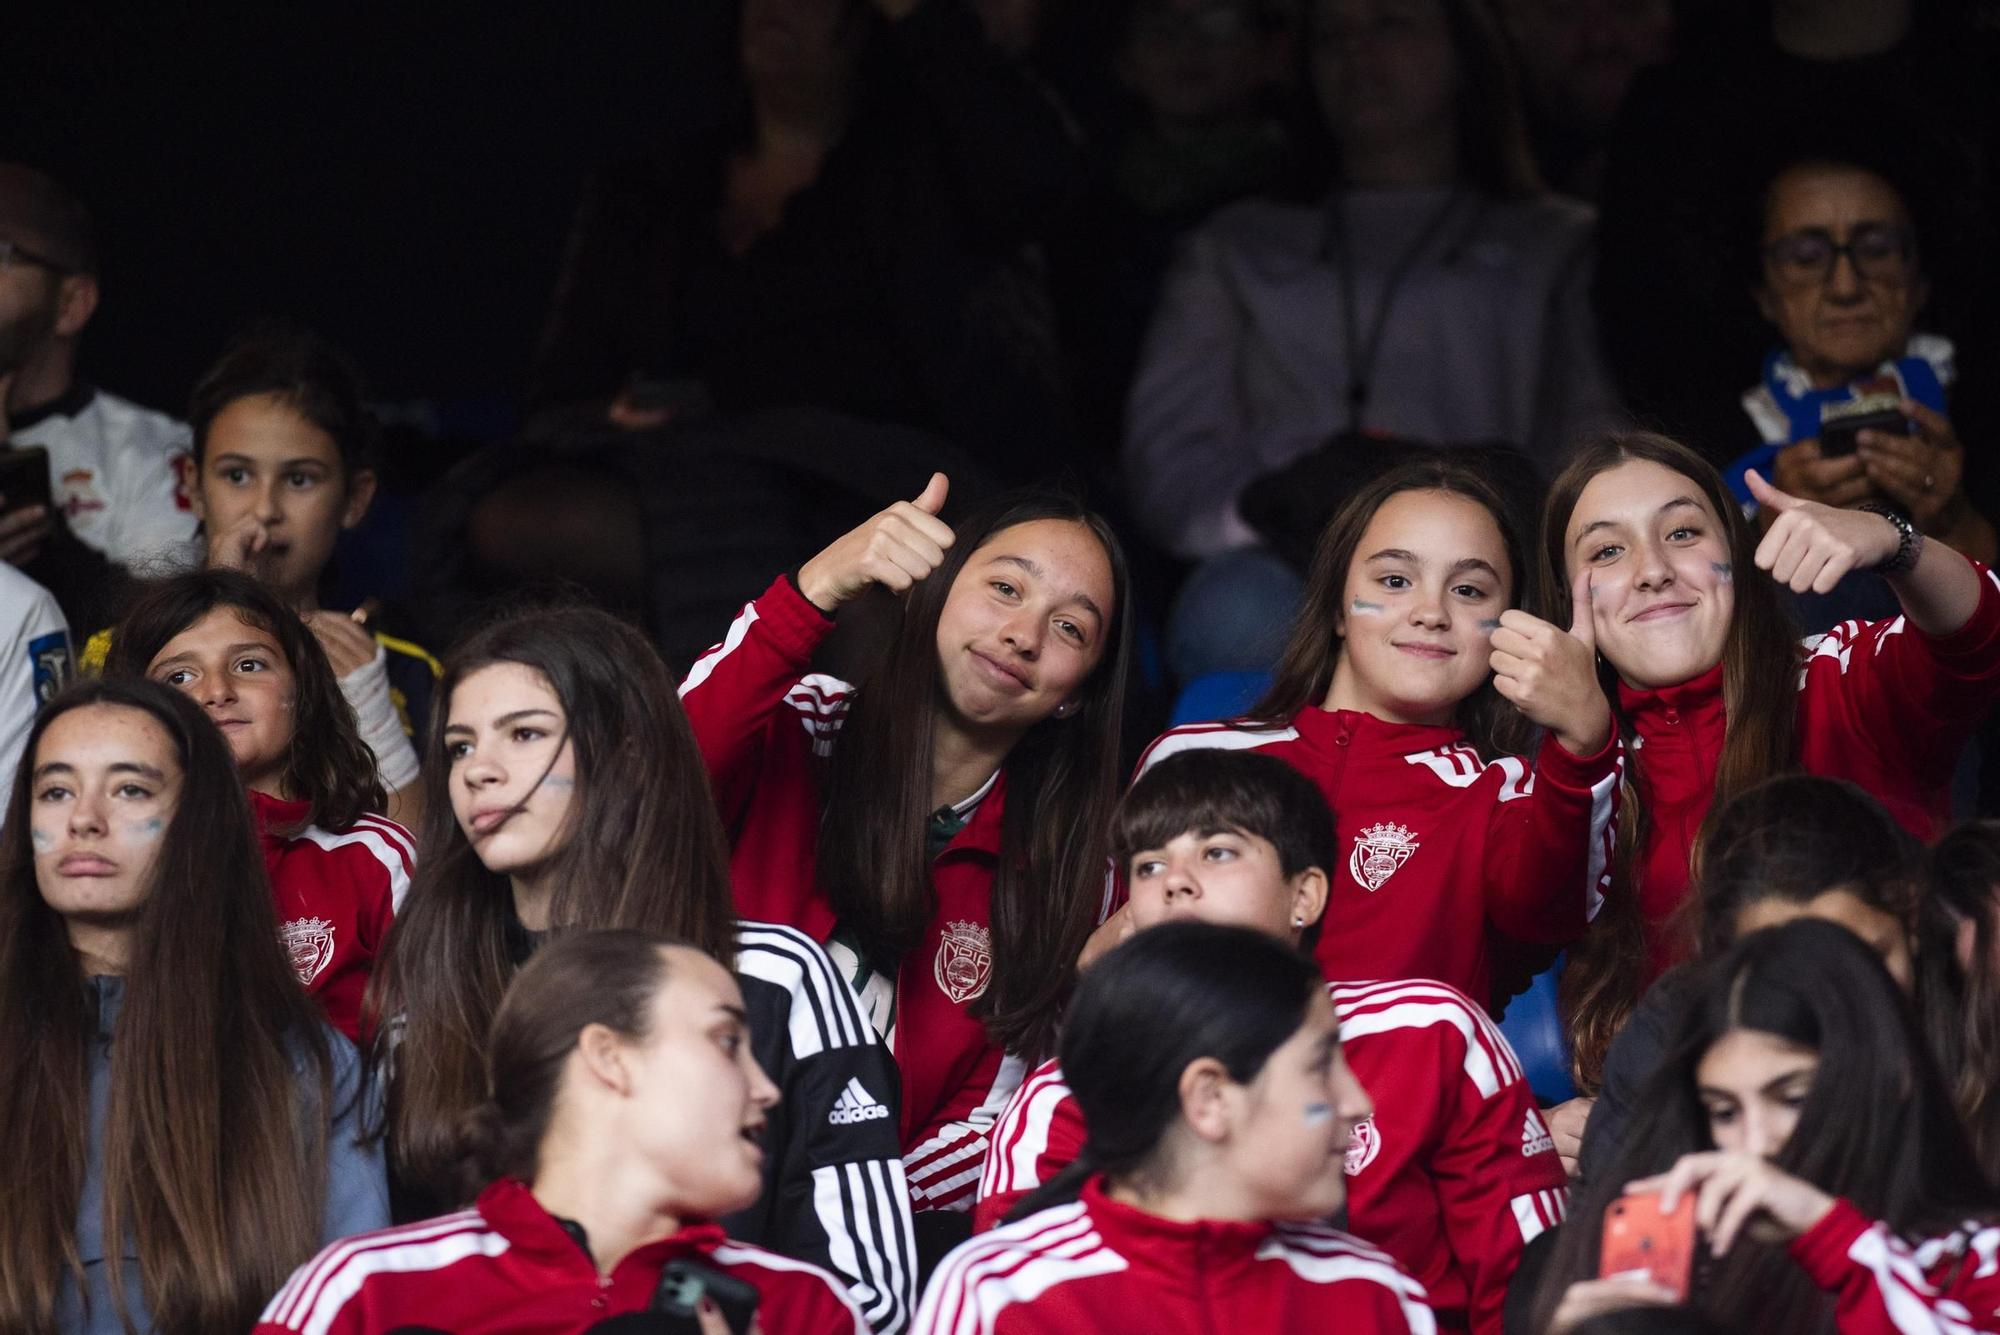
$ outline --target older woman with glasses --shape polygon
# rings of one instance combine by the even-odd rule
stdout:
[[[1928,294],[1910,210],[1897,186],[1873,169],[1836,158],[1791,160],[1772,176],[1764,192],[1759,272],[1751,294],[1782,340],[1741,402],[1762,442],[1725,471],[1738,496],[1754,512],[1742,475],[1754,467],[1786,493],[1838,507],[1886,506],[1906,516],[1921,532],[1981,561],[1994,560],[1996,543],[1976,460],[1969,460],[1948,414],[1954,352],[1948,339],[1914,330]],[[1895,599],[1878,576],[1848,576],[1831,594],[1800,594],[1797,607],[1806,631],[1824,631],[1843,619],[1895,616]]]

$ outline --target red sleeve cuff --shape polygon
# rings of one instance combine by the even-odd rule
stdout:
[[[1580,758],[1574,755],[1557,740],[1553,732],[1546,732],[1536,755],[1534,766],[1537,782],[1545,782],[1575,792],[1586,793],[1615,771],[1620,742],[1615,725],[1601,748],[1591,756]]]
[[[1822,1289],[1837,1290],[1854,1267],[1848,1253],[1857,1239],[1875,1224],[1849,1201],[1841,1197],[1821,1220],[1788,1245],[1789,1253]]]
[[[832,630],[835,624],[833,618],[815,605],[799,590],[791,574],[780,575],[753,604],[758,618],[777,647],[803,665]]]

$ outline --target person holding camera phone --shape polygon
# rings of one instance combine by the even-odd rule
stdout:
[[[1853,932],[1825,921],[1801,920],[1752,934],[1702,972],[1611,1171],[1587,1184],[1574,1204],[1538,1292],[1533,1330],[1563,1335],[1601,1311],[1686,1302],[1734,1329],[1777,1335],[1811,1332],[1960,1335],[2000,1330],[2000,1210],[1956,1116],[1947,1090],[1882,959]],[[1655,1197],[1653,1254],[1688,1256],[1690,1272],[1665,1285],[1656,1273],[1601,1273],[1599,1220],[1630,1197]]]
[[[729,1239],[715,1220],[753,1202],[762,1188],[761,1132],[780,1094],[755,1061],[742,991],[729,971],[701,951],[649,932],[607,928],[550,940],[516,975],[492,1022],[486,1047],[486,1099],[467,1120],[479,1175],[492,1181],[469,1210],[337,1242],[297,1271],[264,1310],[256,1335],[360,1335],[430,1329],[465,1335],[584,1332],[595,1328],[711,1335],[868,1335],[864,1318],[836,1277],[815,1266]]]
[[[1996,531],[1968,479],[1967,454],[1949,415],[1948,391],[1955,378],[1951,341],[1914,328],[1930,292],[1920,261],[1918,230],[1903,192],[1876,168],[1837,156],[1793,159],[1773,174],[1764,189],[1758,278],[1751,295],[1781,340],[1741,402],[1761,442],[1724,470],[1738,499],[1767,526],[1774,516],[1761,514],[1744,478],[1754,468],[1786,494],[1844,509],[1870,502],[1889,504],[1908,517],[1918,530],[1982,562],[1996,557]],[[1896,615],[1896,602],[1880,578],[1852,575],[1830,594],[1806,593],[1795,599],[1806,632],[1821,632],[1846,619],[1876,620]]]

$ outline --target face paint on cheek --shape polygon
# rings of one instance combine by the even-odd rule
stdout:
[[[1351,600],[1351,610],[1357,613],[1379,615],[1386,611],[1384,604],[1364,600],[1357,597]]]
[[[567,791],[573,789],[575,782],[573,777],[548,774],[543,777],[538,786],[558,791]]]
[[[1711,569],[1723,583],[1733,582],[1733,564],[1728,562],[1711,562]]]
[[[1501,624],[1500,620],[1496,618],[1490,619],[1481,619],[1478,623],[1478,627],[1482,630],[1490,632],[1498,629]]]
[[[1319,1127],[1331,1122],[1334,1116],[1334,1110],[1329,1103],[1317,1102],[1306,1105],[1303,1111],[1302,1118],[1306,1125],[1312,1127]]]
[[[39,852],[46,852],[52,850],[56,843],[55,836],[39,827],[31,827],[31,841],[35,849]]]
[[[156,817],[135,822],[127,826],[128,833],[141,840],[149,841],[158,839],[164,833],[164,820]]]

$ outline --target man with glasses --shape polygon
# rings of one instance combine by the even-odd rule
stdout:
[[[79,345],[99,299],[97,250],[90,216],[73,195],[41,171],[15,164],[0,164],[0,459],[7,452],[40,445],[49,456],[46,506],[18,479],[14,498],[0,490],[0,560],[17,567],[54,592],[72,625],[89,628],[109,622],[128,571],[165,560],[185,560],[196,522],[178,487],[178,459],[188,451],[188,429],[173,419],[96,389],[76,376]]]

